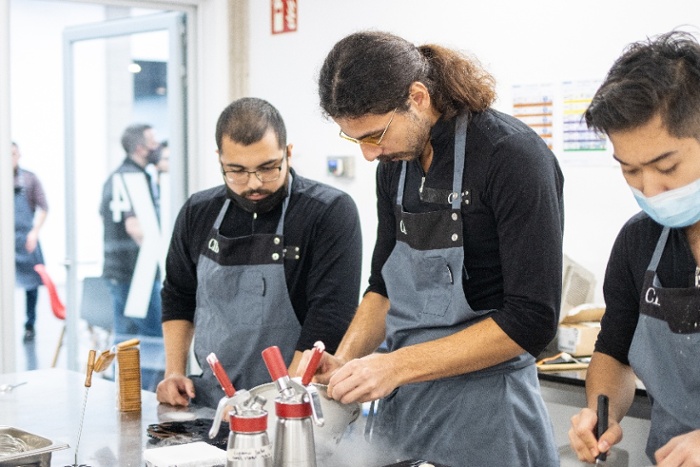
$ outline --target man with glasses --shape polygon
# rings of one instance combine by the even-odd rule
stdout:
[[[285,125],[279,112],[268,102],[255,98],[244,98],[235,101],[224,110],[217,123],[216,140],[224,185],[194,194],[184,205],[176,222],[166,263],[166,278],[163,291],[163,324],[166,352],[166,376],[157,389],[157,400],[175,405],[187,405],[191,397],[196,404],[215,407],[224,394],[205,359],[211,352],[215,354],[237,389],[250,389],[271,380],[261,356],[262,350],[274,344],[279,347],[291,372],[295,370],[303,350],[320,340],[333,352],[346,330],[358,304],[362,254],[360,224],[356,205],[349,195],[331,187],[302,177],[291,168],[292,145],[287,143]],[[202,371],[201,376],[186,377],[187,356],[194,336],[194,355]]]
[[[384,32],[358,32],[338,41],[324,61],[319,78],[320,107],[340,126],[340,136],[358,144],[366,160],[382,162],[377,166],[378,228],[369,286],[335,355],[325,355],[315,378],[328,385],[329,396],[344,403],[381,399],[367,428],[374,438],[385,442],[392,459],[413,457],[448,465],[559,466],[551,423],[539,391],[534,359],[556,334],[561,296],[563,205],[563,177],[554,155],[537,135],[522,122],[489,108],[495,98],[494,79],[474,61],[457,52],[437,45],[418,46]],[[384,341],[389,352],[374,353]],[[305,370],[308,353],[300,363],[298,372]]]

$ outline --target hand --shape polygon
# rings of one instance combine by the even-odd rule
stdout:
[[[615,420],[611,418],[608,423],[608,429],[597,441],[594,432],[597,422],[597,413],[589,408],[585,408],[571,418],[571,427],[568,433],[571,445],[577,455],[579,460],[590,463],[594,463],[597,456],[602,452],[607,452],[611,447],[619,442],[622,438],[622,430],[619,424]]]
[[[397,366],[391,361],[394,357],[391,353],[387,354],[374,353],[359,359],[351,360],[335,372],[330,379],[327,393],[330,397],[343,403],[362,402],[370,401],[384,397],[391,393],[398,385],[398,379]]]
[[[324,352],[319,362],[315,375],[311,381],[321,384],[327,384],[334,372],[345,364],[345,361],[339,358]],[[293,376],[302,377],[308,365],[312,355],[312,350],[305,350],[303,353],[296,370],[296,374]]]
[[[156,389],[157,400],[162,403],[166,403],[175,406],[189,406],[189,399],[196,397],[195,396],[194,384],[190,379],[183,375],[172,375],[167,377],[159,383]]]
[[[674,437],[664,446],[658,449],[655,453],[655,457],[658,467],[696,467],[700,466],[700,430],[696,430],[685,434]]]
[[[32,229],[28,234],[26,240],[25,244],[25,248],[27,252],[32,253],[36,248],[38,244],[38,232]]]

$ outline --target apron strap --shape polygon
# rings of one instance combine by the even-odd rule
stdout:
[[[458,210],[461,202],[460,194],[465,163],[466,140],[468,119],[466,114],[462,114],[457,117],[455,128],[454,159],[453,184],[453,191],[451,195],[451,201],[452,209]]]
[[[287,194],[283,202],[282,211],[278,224],[276,234],[282,237],[284,229],[284,221],[286,212],[291,195],[291,191],[293,181],[293,177],[290,170],[288,177],[288,181]]]
[[[220,227],[223,220],[225,214],[229,206],[231,201],[230,198],[226,198],[226,199],[223,206],[218,215],[214,224],[213,228],[218,231]]]
[[[649,264],[647,268],[648,271],[656,271],[659,262],[666,244],[669,235],[670,229],[669,227],[664,227],[657,242],[655,249]]]

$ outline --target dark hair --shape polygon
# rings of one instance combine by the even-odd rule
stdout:
[[[381,114],[389,112],[396,108],[406,109],[410,85],[418,80],[428,88],[433,105],[445,118],[450,118],[464,111],[478,112],[487,109],[495,99],[495,79],[476,62],[461,53],[441,46],[430,44],[417,47],[404,39],[389,33],[367,31],[352,34],[339,41],[328,54],[322,66],[318,79],[320,104],[326,115],[335,118],[356,118],[369,114]]]
[[[679,31],[672,31],[650,39],[630,44],[612,66],[603,83],[597,91],[584,115],[588,127],[604,133],[631,130],[646,124],[658,114],[664,126],[670,134],[676,137],[694,137],[700,139],[700,45],[690,33]]]
[[[276,136],[281,150],[286,146],[286,128],[281,115],[277,109],[268,102],[260,98],[246,97],[234,101],[226,107],[219,117],[216,127],[216,141],[218,149],[221,150],[223,135],[227,136],[235,142],[246,146],[261,141],[268,129],[272,129]]]
[[[151,129],[152,126],[145,124],[132,124],[125,129],[122,135],[121,142],[123,148],[128,156],[134,153],[138,145],[146,146],[146,140],[144,135],[145,131]]]

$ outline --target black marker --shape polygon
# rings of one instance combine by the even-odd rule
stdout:
[[[598,395],[597,408],[597,417],[596,438],[599,439],[606,430],[607,432],[608,424],[608,411],[609,401],[608,396],[601,394]],[[602,465],[605,463],[607,456],[607,452],[601,452],[596,459],[596,465]]]

